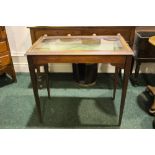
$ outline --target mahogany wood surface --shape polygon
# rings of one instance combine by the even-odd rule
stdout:
[[[12,59],[10,52],[10,50],[7,37],[5,28],[4,26],[0,26],[0,74],[6,73],[11,76],[13,81],[16,81],[16,76],[13,64]]]

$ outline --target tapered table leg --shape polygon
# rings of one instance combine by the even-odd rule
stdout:
[[[50,88],[49,79],[49,75],[48,64],[46,64],[45,66],[44,64],[44,69],[46,76],[46,82],[48,95],[48,98],[50,98]]]
[[[33,90],[36,104],[39,117],[40,122],[42,123],[43,121],[42,117],[41,108],[39,96],[38,91],[37,76],[35,72],[35,65],[34,67],[32,60],[30,59],[32,58],[28,56],[27,59],[28,59],[28,63],[30,74],[32,85]]]
[[[122,117],[124,109],[126,95],[128,83],[128,81],[130,74],[131,66],[132,56],[127,56],[126,58],[126,62],[124,67],[124,71],[123,84],[122,89],[121,102],[120,107],[119,122],[119,127],[121,125]]]
[[[113,101],[115,98],[116,90],[118,83],[118,78],[119,70],[120,70],[116,65],[115,70],[114,80],[114,84],[113,97]]]

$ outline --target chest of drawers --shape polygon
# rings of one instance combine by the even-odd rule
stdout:
[[[16,81],[16,77],[13,64],[12,62],[11,53],[10,55],[10,50],[8,42],[6,33],[5,28],[4,26],[0,26],[0,75],[4,74],[5,73],[9,75],[12,79],[14,81]]]

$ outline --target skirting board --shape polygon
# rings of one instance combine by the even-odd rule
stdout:
[[[56,64],[49,64],[49,68],[50,72],[60,72],[64,73],[62,72],[67,73],[65,72],[69,73],[72,72],[72,65],[70,64],[58,64],[54,63]],[[98,67],[98,72],[107,73],[114,73],[114,67],[108,64],[99,64]],[[28,65],[27,63],[15,63],[14,61],[14,67],[16,72],[29,72]],[[41,72],[43,69],[44,68],[41,68]]]
[[[10,51],[13,53],[11,53],[15,69],[16,72],[29,72],[27,61],[27,59],[24,52],[22,52]],[[64,73],[65,72],[69,73],[72,72],[72,65],[68,63],[69,64],[65,63],[66,64],[60,63],[53,63],[55,64],[50,64],[49,67],[50,72],[60,72]],[[140,73],[155,73],[155,63],[142,63],[141,67],[140,68]],[[114,73],[114,67],[109,64],[99,64],[98,67],[98,72],[101,73]],[[134,74],[135,69],[135,65],[133,71]]]
[[[72,72],[72,65],[70,64],[49,64],[49,68],[50,72],[57,72],[68,73]],[[153,73],[154,75],[155,71],[155,64],[147,63],[149,64],[142,64],[140,69],[140,73]],[[101,73],[114,73],[114,67],[109,64],[99,64],[98,67],[98,72]],[[29,72],[28,65],[27,63],[14,63],[14,67],[16,72]],[[41,71],[43,70],[41,67]],[[134,70],[133,68],[133,72],[134,74]]]

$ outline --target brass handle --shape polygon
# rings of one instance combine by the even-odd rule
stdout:
[[[72,36],[70,35],[72,34],[67,34],[68,37]]]
[[[149,38],[149,43],[153,45],[154,47],[155,45],[155,36],[153,36]]]

